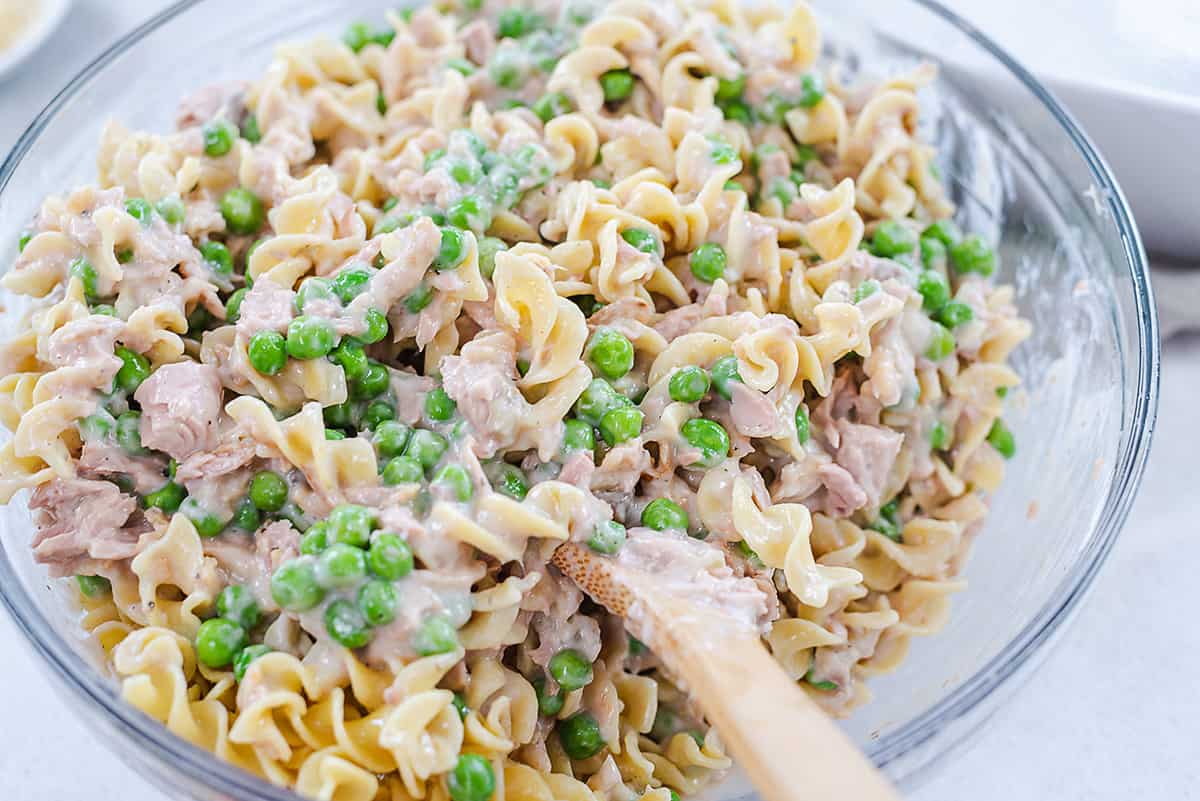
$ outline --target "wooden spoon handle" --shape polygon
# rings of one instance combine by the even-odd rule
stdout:
[[[685,637],[671,636],[679,644],[681,660],[679,668],[690,693],[719,733],[730,754],[736,759],[766,801],[897,801],[900,796],[827,715],[788,677],[758,639],[747,637],[724,642],[717,648],[707,647],[702,636],[684,644]],[[673,627],[673,635],[681,635],[685,627]]]

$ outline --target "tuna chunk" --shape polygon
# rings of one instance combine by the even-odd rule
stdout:
[[[818,496],[817,502],[808,502],[810,508],[825,512],[833,517],[845,517],[868,503],[868,497],[865,491],[845,468],[837,464],[824,464],[817,468],[817,474],[825,489],[824,497]]]
[[[866,496],[866,505],[871,508],[878,506],[888,478],[903,443],[903,435],[889,428],[857,424],[842,419],[836,422],[840,443],[835,456],[836,462],[850,474]]]
[[[766,437],[779,433],[780,425],[775,405],[764,395],[739,382],[735,382],[730,386],[732,398],[730,415],[735,429],[740,433],[749,437]]]
[[[652,466],[649,454],[639,438],[633,441],[616,446],[607,453],[598,469],[594,473],[591,482],[591,489],[596,492],[615,491],[622,493],[632,493],[643,474],[649,472]]]
[[[471,425],[475,440],[474,453],[481,458],[491,458],[497,451],[534,447],[547,456],[555,452],[561,440],[563,427],[561,423],[541,428],[532,427],[530,422],[536,419],[531,406],[516,386],[515,343],[509,334],[498,332],[481,335],[463,347],[460,355],[443,358],[441,369],[445,391],[456,401],[458,409]]]
[[[142,532],[141,527],[124,528],[137,509],[136,501],[132,496],[124,494],[113,483],[83,479],[56,479],[38,486],[33,493],[29,504],[34,513],[37,530],[32,542],[35,558],[39,563],[48,564],[52,575],[63,576],[77,573],[91,562],[122,560],[133,557],[138,551],[138,538]]]
[[[217,423],[221,410],[222,389],[216,368],[210,365],[187,361],[161,366],[137,389],[135,397],[142,407],[140,431],[142,443],[147,447],[165,452],[181,462],[198,451],[212,450],[215,446]]]
[[[109,440],[97,440],[84,443],[78,466],[80,475],[86,478],[92,478],[122,474],[131,478],[138,493],[144,495],[159,489],[166,483],[163,464],[159,459],[149,456],[134,456]]]

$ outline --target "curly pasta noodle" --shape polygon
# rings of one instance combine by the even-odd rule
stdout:
[[[1029,333],[1013,288],[992,283],[999,256],[982,238],[960,232],[930,144],[920,140],[921,90],[935,77],[931,68],[844,86],[806,3],[777,8],[718,2],[450,3],[352,25],[342,38],[282,44],[257,80],[207,87],[181,103],[174,133],[137,132],[111,120],[100,135],[96,184],[46,198],[30,222],[3,288],[34,299],[16,337],[0,349],[0,420],[13,434],[0,448],[0,500],[30,490],[35,556],[56,577],[79,577],[81,621],[129,702],[181,737],[248,771],[322,801],[663,801],[702,790],[732,767],[719,738],[639,637],[646,633],[593,604],[549,563],[559,543],[578,542],[668,585],[703,595],[713,613],[759,633],[785,671],[833,715],[867,702],[869,678],[900,666],[913,638],[934,634],[946,620],[960,569],[1016,445],[1002,418],[1019,377],[1007,360]]]

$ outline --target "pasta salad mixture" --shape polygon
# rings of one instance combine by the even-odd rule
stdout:
[[[991,283],[997,257],[983,238],[958,230],[930,148],[917,139],[918,90],[934,77],[927,67],[871,85],[844,85],[827,64],[807,5],[752,9],[729,1],[453,0],[349,27],[342,38],[283,45],[260,80],[210,86],[183,101],[173,134],[136,132],[110,121],[101,137],[98,182],[44,200],[3,285],[39,300],[3,356],[0,417],[14,434],[0,452],[0,499],[31,489],[35,557],[57,577],[77,577],[85,625],[106,653],[127,701],[186,739],[274,782],[318,799],[669,801],[702,788],[731,765],[718,739],[647,647],[547,563],[557,545],[569,540],[677,583],[683,578],[713,614],[747,616],[787,672],[830,713],[843,715],[869,697],[864,680],[897,665],[911,638],[940,628],[962,559],[1015,445],[1001,418],[1005,393],[1019,381],[1006,359],[1029,332],[1006,287]]]

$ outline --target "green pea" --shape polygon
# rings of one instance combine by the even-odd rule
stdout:
[[[380,455],[386,458],[392,458],[401,454],[411,435],[412,431],[407,425],[393,420],[387,420],[377,425],[374,429],[373,442]]]
[[[406,310],[412,314],[418,314],[432,303],[434,291],[429,285],[421,282],[403,301]]]
[[[403,220],[397,216],[388,215],[380,218],[376,221],[372,231],[372,236],[378,236],[392,232],[406,226],[411,221],[407,219]],[[377,259],[385,259],[381,251],[377,258],[376,266],[381,268],[386,262],[380,263]]]
[[[103,576],[93,575],[77,575],[76,579],[81,593],[90,598],[96,598],[111,592],[111,585],[109,580]]]
[[[810,438],[810,422],[808,412],[805,406],[802,404],[797,406],[795,414],[795,423],[798,443],[802,445],[808,442]]]
[[[344,304],[348,304],[356,297],[367,289],[371,279],[371,274],[363,269],[344,269],[334,278],[331,284],[331,290]]]
[[[404,455],[418,462],[425,470],[429,470],[436,465],[448,448],[448,442],[445,437],[435,432],[420,429],[413,432],[408,443],[405,448]]]
[[[496,780],[492,766],[486,757],[475,754],[466,753],[459,756],[453,769],[447,777],[447,790],[452,801],[489,801],[495,793]]]
[[[686,366],[673,373],[668,384],[669,397],[674,401],[684,403],[696,403],[703,399],[710,389],[711,381],[707,371],[697,366]]]
[[[972,321],[973,317],[972,307],[967,304],[956,301],[950,301],[935,313],[934,318],[943,325],[952,329]]]
[[[583,313],[585,317],[589,318],[597,311],[605,305],[599,302],[593,295],[577,295],[569,298]]]
[[[598,425],[602,417],[611,410],[630,405],[629,400],[618,393],[609,382],[601,378],[595,378],[580,396],[575,405],[576,415],[582,420],[593,425]]]
[[[186,497],[186,490],[180,485],[171,480],[159,489],[144,496],[144,502],[147,508],[157,508],[169,515],[178,510]]]
[[[447,171],[454,180],[461,185],[475,184],[483,178],[481,166],[471,161],[463,160],[454,160],[450,163]],[[454,224],[452,216],[448,209],[447,218]],[[481,209],[477,208],[473,211],[477,215],[481,213]],[[477,206],[479,201],[476,199]]]
[[[256,194],[243,187],[237,187],[226,192],[220,203],[220,210],[229,230],[236,234],[247,235],[255,233],[262,225],[265,214],[263,203]]]
[[[728,400],[732,399],[732,389],[731,385],[742,381],[738,368],[738,358],[732,354],[720,358],[711,366],[711,376],[713,388],[722,397]]]
[[[978,273],[985,277],[991,276],[995,270],[996,258],[993,250],[980,235],[971,235],[964,238],[959,242],[950,246],[950,255],[951,261],[957,271],[961,273]]]
[[[354,380],[351,386],[351,397],[356,400],[368,400],[376,397],[386,392],[390,385],[390,374],[386,366],[374,360],[369,360],[366,368],[362,374]]]
[[[347,648],[354,649],[365,646],[371,640],[371,633],[367,623],[362,614],[354,603],[345,599],[339,599],[330,603],[326,608],[324,615],[325,629],[333,639]]]
[[[712,467],[728,458],[730,447],[730,439],[728,433],[719,423],[701,418],[694,418],[684,423],[680,429],[681,434],[686,442],[701,451],[701,460],[690,466],[697,467]]]
[[[797,106],[793,101],[772,90],[766,97],[758,110],[758,115],[764,122],[778,124],[782,124],[787,113]]]
[[[348,401],[341,404],[336,404],[323,408],[323,418],[326,426],[333,428],[350,428],[355,426],[355,407],[352,402]]]
[[[118,347],[115,354],[121,359],[122,365],[116,374],[114,385],[114,389],[118,388],[130,394],[134,393],[145,379],[150,376],[150,363],[146,357],[125,347]]]
[[[715,95],[715,99],[719,102],[727,102],[737,100],[741,97],[745,89],[747,81],[746,75],[742,74],[732,79],[718,78],[718,86]]]
[[[363,413],[361,424],[362,429],[373,430],[380,424],[384,422],[394,420],[396,413],[395,407],[389,402],[382,400],[375,400],[368,404]]]
[[[708,283],[712,283],[723,277],[727,264],[727,256],[722,246],[716,243],[704,243],[693,252],[689,260],[689,265],[692,273],[698,280]]]
[[[236,290],[232,293],[226,302],[225,310],[226,322],[232,324],[237,322],[240,316],[240,307],[247,293],[247,289],[243,287]]]
[[[287,521],[302,534],[312,525],[312,521],[297,504],[289,501],[284,507],[277,512],[275,516]]]
[[[546,692],[546,680],[540,676],[532,682],[536,695],[540,714],[549,717],[557,716],[563,708],[565,700],[561,692],[551,695]]]
[[[593,671],[591,663],[578,651],[573,649],[564,649],[559,651],[550,659],[547,669],[551,676],[565,692],[570,692],[580,689],[590,683],[593,678]]]
[[[494,237],[483,237],[478,243],[478,259],[480,271],[484,278],[491,279],[494,273],[496,255],[500,252],[508,249],[504,241]]]
[[[808,108],[812,108],[819,104],[825,97],[826,92],[823,80],[818,75],[812,74],[805,74],[801,79],[801,93],[799,99],[799,104],[803,107]]]
[[[636,656],[646,652],[648,649],[644,643],[631,635],[627,635],[628,649],[629,656]]]
[[[340,589],[358,585],[366,575],[366,555],[362,549],[343,542],[337,542],[328,546],[317,558],[315,565],[315,576],[319,585],[326,589]]]
[[[459,230],[452,227],[442,227],[441,232],[441,242],[438,253],[432,265],[435,270],[442,271],[456,268],[463,260],[465,253],[464,234]]]
[[[144,226],[148,226],[153,222],[154,212],[154,208],[152,204],[143,198],[135,198],[128,198],[124,203],[124,207],[127,213],[136,219]]]
[[[576,451],[594,451],[595,445],[593,426],[585,421],[576,419],[568,419],[564,421],[565,428],[562,449],[566,454]]]
[[[939,419],[932,427],[930,431],[929,438],[931,449],[940,451],[945,449],[949,441],[949,432],[948,427]]]
[[[230,665],[238,651],[246,645],[246,631],[235,622],[221,618],[214,618],[201,623],[196,636],[195,650],[197,659],[204,665],[214,668],[222,668]]]
[[[220,157],[229,153],[238,134],[237,130],[228,122],[222,119],[209,122],[203,126],[202,131],[204,150],[205,155],[212,157]]]
[[[611,555],[618,553],[626,540],[626,528],[618,522],[613,520],[609,520],[598,523],[587,543],[590,548],[599,553]]]
[[[180,510],[193,524],[200,537],[209,538],[219,535],[225,527],[225,522],[207,510],[192,498],[187,498],[181,505]]]
[[[316,556],[323,552],[329,546],[329,534],[330,528],[327,522],[321,521],[312,525],[302,536],[300,542],[300,550],[301,554]]]
[[[929,343],[924,354],[930,361],[937,362],[946,358],[954,352],[956,344],[953,334],[941,324],[934,322],[932,325]]]
[[[502,38],[520,38],[544,25],[544,19],[538,14],[530,10],[519,8],[506,8],[500,14],[497,21],[498,36]]]
[[[207,308],[202,305],[197,304],[187,318],[187,323],[188,327],[187,331],[189,335],[199,339],[202,332],[210,327],[214,318]]]
[[[324,438],[328,441],[341,441],[346,439],[347,437],[346,433],[338,429],[331,429],[327,428],[324,432]]]
[[[252,144],[256,144],[261,141],[262,135],[257,116],[252,113],[248,113],[244,118],[240,127],[241,136]]]
[[[246,532],[253,532],[257,530],[261,523],[261,516],[257,507],[248,498],[244,498],[239,504],[231,521],[231,525]]]
[[[231,275],[233,270],[233,259],[227,247],[219,242],[209,241],[202,243],[199,247],[200,254],[208,266],[215,272],[222,275]]]
[[[251,501],[258,509],[269,512],[275,512],[282,508],[287,501],[289,492],[287,483],[283,477],[272,471],[264,470],[255,474],[249,485],[248,494]]]
[[[456,409],[456,402],[441,388],[437,388],[426,394],[424,405],[426,417],[434,421],[449,421],[453,416]]]
[[[374,575],[390,581],[399,580],[410,574],[414,568],[414,558],[412,550],[408,543],[396,534],[384,532],[377,535],[372,542],[367,555],[368,566]]]
[[[598,427],[603,438],[611,447],[632,439],[640,435],[645,416],[640,410],[630,407],[623,407],[606,412],[601,419]]]
[[[117,444],[128,453],[136,455],[144,452],[141,442],[140,433],[140,413],[136,411],[128,411],[117,417],[115,427]]]
[[[392,486],[408,483],[418,483],[424,478],[424,470],[421,464],[413,458],[408,456],[396,456],[388,461],[385,465],[382,472],[382,480],[385,485]]]
[[[878,518],[866,527],[870,529],[876,531],[897,542],[903,542],[902,527],[899,515],[898,501],[894,499],[880,508]]]
[[[434,476],[432,483],[448,490],[457,501],[464,503],[470,501],[474,493],[473,483],[467,472],[462,466],[455,464],[447,464]]]
[[[630,340],[617,330],[609,328],[601,328],[592,335],[586,353],[589,360],[603,376],[611,380],[619,379],[629,373],[634,364],[634,347]]]
[[[778,199],[782,207],[786,208],[797,198],[797,191],[796,186],[790,178],[786,177],[773,177],[769,183],[765,192],[765,197]]]
[[[681,506],[668,498],[657,498],[649,503],[643,510],[641,516],[642,525],[657,531],[662,531],[670,529],[687,530],[689,522],[687,514]]]
[[[283,609],[290,612],[303,612],[315,607],[324,599],[325,591],[317,582],[315,567],[311,561],[292,560],[280,566],[272,576],[271,589],[273,599]]]
[[[937,221],[929,225],[922,233],[922,237],[932,238],[941,242],[948,248],[958,243],[962,238],[962,232],[953,221],[948,219]]]
[[[123,248],[115,252],[115,256],[119,264],[127,264],[133,260],[135,254],[132,248]]]
[[[360,343],[346,337],[330,354],[330,360],[342,367],[345,377],[349,381],[358,380],[367,370],[369,361]],[[340,427],[340,423],[334,427]]]
[[[301,315],[290,322],[286,341],[286,349],[289,356],[302,360],[309,360],[325,356],[334,348],[337,336],[333,326],[329,321],[322,318]]]
[[[1010,388],[1006,386],[996,387],[996,393],[997,397],[1003,399],[1007,397]]]
[[[1011,459],[1015,454],[1015,438],[1002,420],[996,419],[989,430],[986,440],[1006,459]]]
[[[455,57],[447,60],[446,64],[446,68],[456,71],[465,76],[469,76],[475,72],[476,68],[471,62],[464,58],[459,57]]]
[[[342,36],[342,41],[352,50],[357,53],[372,41],[372,32],[368,24],[360,21],[352,23],[347,27]]]
[[[34,235],[32,232],[26,231],[22,231],[18,240],[18,252],[23,253],[24,249],[32,239]]]
[[[889,258],[912,252],[917,245],[917,238],[911,229],[896,220],[884,220],[878,224],[873,235],[870,248],[872,253],[877,256]]]
[[[917,289],[923,300],[923,307],[927,312],[935,313],[945,306],[949,301],[950,295],[950,288],[944,276],[934,270],[925,270],[918,276]]]
[[[725,165],[732,164],[738,161],[738,152],[731,145],[722,139],[714,136],[709,138],[710,144],[711,145],[709,155],[714,164]]]
[[[852,297],[853,303],[857,304],[877,293],[881,288],[879,282],[873,279],[868,279],[857,286]]]
[[[488,477],[491,484],[495,490],[519,501],[525,498],[529,490],[529,483],[523,471],[519,467],[502,462],[489,465]]]
[[[750,125],[753,120],[753,115],[750,107],[744,100],[739,99],[720,103],[720,109],[725,119],[746,125]]]
[[[360,611],[369,625],[376,626],[386,625],[395,619],[398,605],[398,598],[392,583],[380,580],[368,580],[359,590],[357,596],[357,603]]]
[[[470,711],[465,698],[461,693],[457,692],[453,694],[451,703],[455,708],[460,718],[461,719],[465,720]]]
[[[219,593],[216,604],[218,615],[237,624],[247,630],[252,629],[258,622],[260,618],[260,612],[257,602],[250,591],[243,586],[234,584],[227,586]]]
[[[634,78],[629,69],[614,69],[601,74],[599,81],[605,102],[614,103],[625,100],[631,96],[634,86]]]
[[[413,636],[412,643],[414,649],[420,656],[428,656],[453,651],[459,647],[459,641],[456,629],[447,617],[442,615],[436,615],[427,619]]]
[[[921,262],[924,267],[931,270],[944,270],[949,256],[947,246],[939,239],[928,236],[922,236],[919,243]]]
[[[357,548],[365,548],[369,544],[371,532],[375,529],[377,522],[373,513],[365,507],[353,504],[341,504],[333,509],[328,518],[331,541],[351,545]]]
[[[476,195],[468,195],[451,205],[447,212],[447,218],[450,223],[458,228],[480,232],[484,231],[491,223],[491,216],[490,209],[485,208],[482,199]]]
[[[69,266],[69,275],[80,280],[86,298],[93,299],[97,297],[97,287],[98,277],[94,268],[87,259],[81,256],[73,260]]]
[[[255,644],[244,647],[235,657],[233,663],[234,676],[239,682],[244,679],[246,672],[253,661],[266,654],[271,652],[270,648],[263,644]]]
[[[572,105],[570,99],[563,92],[552,92],[544,95],[535,102],[532,109],[543,123],[547,123],[552,119],[572,111]]]
[[[647,230],[639,228],[627,229],[621,233],[622,238],[631,246],[642,252],[654,255],[661,255],[661,244],[658,236]]]
[[[96,413],[80,419],[77,422],[81,437],[85,442],[102,440],[110,435],[116,420],[103,409]]]
[[[498,49],[488,64],[488,73],[493,82],[503,88],[515,90],[520,89],[524,84],[527,78],[524,72],[524,67],[516,53],[503,49]]]
[[[572,759],[579,760],[588,759],[603,750],[605,744],[598,724],[594,717],[587,712],[580,712],[558,723],[557,733],[564,752]]]

